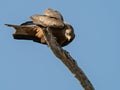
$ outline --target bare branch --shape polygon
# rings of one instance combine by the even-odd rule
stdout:
[[[55,55],[55,56],[61,60],[72,73],[78,80],[81,84],[84,89],[85,90],[94,90],[94,88],[91,83],[88,79],[87,77],[80,67],[78,67],[77,62],[72,58],[68,52],[62,49],[60,45],[56,42],[55,38],[53,37],[50,29],[48,27],[47,29],[43,29],[43,31],[46,41],[48,45],[51,49],[52,51]]]

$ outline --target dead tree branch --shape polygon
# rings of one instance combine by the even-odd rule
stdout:
[[[43,29],[43,31],[46,41],[48,45],[51,49],[52,51],[55,55],[55,56],[61,60],[72,73],[78,80],[81,84],[84,89],[85,90],[94,90],[94,88],[90,81],[89,81],[87,77],[80,67],[78,67],[77,63],[70,55],[67,51],[63,50],[60,46],[56,41],[54,37],[53,37],[50,29],[48,27],[47,29]]]

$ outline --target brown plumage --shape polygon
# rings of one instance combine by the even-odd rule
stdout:
[[[14,39],[25,40],[32,40],[36,42],[43,43],[41,44],[46,44],[46,43],[42,30],[42,28],[38,26],[28,25],[18,25],[4,24],[10,27],[13,27],[16,31],[13,35]],[[72,26],[68,25],[70,24],[65,24],[65,28],[63,29],[59,29],[53,28],[52,31],[53,36],[56,37],[57,42],[62,46],[65,46],[69,44],[74,38],[75,37],[74,32]]]
[[[62,46],[66,46],[67,45],[73,40],[75,36],[74,31],[71,25],[68,24],[63,22],[63,18],[61,14],[57,11],[55,11],[51,9],[47,9],[46,11],[45,9],[44,15],[34,15],[30,17],[33,21],[28,21],[24,23],[20,24],[22,25],[18,25],[4,24],[10,27],[13,27],[16,31],[13,35],[14,39],[25,40],[32,40],[36,42],[42,43],[43,44],[47,44],[45,40],[44,35],[42,31],[43,27],[45,28],[49,27],[51,30],[54,37],[56,37],[57,42]]]

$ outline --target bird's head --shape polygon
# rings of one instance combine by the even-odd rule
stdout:
[[[68,24],[66,24],[67,27],[65,31],[65,36],[68,40],[69,41],[73,40],[75,36],[74,31],[72,26]]]

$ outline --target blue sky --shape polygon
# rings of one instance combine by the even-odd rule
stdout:
[[[70,71],[66,68],[60,60],[56,58],[48,47],[31,41],[18,40],[14,40],[12,37],[14,30],[3,25],[6,23],[15,24],[19,24],[31,19],[28,17],[34,14],[40,14],[47,8],[51,8],[60,11],[64,17],[64,20],[72,25],[74,28],[76,36],[75,40],[69,45],[63,48],[69,52],[86,74],[96,89],[97,90],[120,90],[120,40],[119,42],[120,36],[120,1],[118,0],[73,0],[59,0],[61,1],[53,0],[1,0],[0,3],[0,90],[83,90],[83,89],[77,80],[73,76]]]

